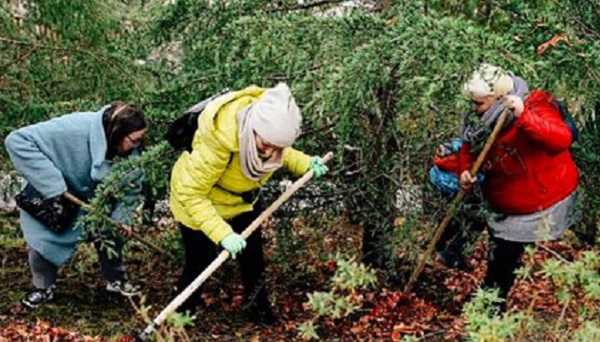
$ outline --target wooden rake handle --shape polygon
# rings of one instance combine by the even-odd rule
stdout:
[[[227,250],[223,250],[213,262],[183,291],[168,304],[145,330],[139,337],[142,339],[146,338],[154,331],[157,326],[161,325],[168,316],[174,311],[199,287],[227,260],[230,254]],[[298,190],[313,178],[314,170],[310,170],[299,179],[273,203],[263,212],[242,232],[241,236],[246,239],[276,210]],[[329,152],[323,158],[325,163],[329,162],[333,157],[333,153]]]
[[[141,237],[141,235],[132,231],[130,233],[131,238],[135,239],[153,250],[163,255],[170,256],[168,257],[174,258],[173,254],[166,252],[165,250]],[[88,204],[78,198],[69,192],[63,193],[63,197],[67,198],[68,200],[85,209],[89,211],[94,209]],[[111,223],[120,229],[122,229],[121,225],[113,220],[109,219]]]
[[[409,293],[414,283],[422,272],[429,257],[432,253],[435,246],[439,240],[456,211],[460,203],[466,194],[465,190],[461,188],[453,200],[449,209],[446,215],[439,225],[433,238],[421,259],[417,267],[413,272],[409,280],[404,289],[405,293]],[[502,129],[507,118],[510,112],[510,109],[506,108],[499,118],[491,134],[487,140],[482,150],[470,171],[471,175],[475,178],[479,170],[497,136]]]

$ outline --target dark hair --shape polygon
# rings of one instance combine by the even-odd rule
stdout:
[[[106,158],[110,160],[114,158],[117,155],[118,147],[122,140],[131,133],[147,128],[147,125],[144,114],[142,110],[128,103],[118,101],[112,103],[110,107],[103,113],[102,121],[107,143],[107,149]]]

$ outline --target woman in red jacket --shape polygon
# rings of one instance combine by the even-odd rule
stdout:
[[[475,180],[468,170],[474,153],[479,152],[504,109],[508,107],[511,112],[485,159],[481,170],[485,175],[481,193],[492,211],[487,223],[490,230],[491,244],[488,268],[483,287],[500,289],[500,298],[506,299],[515,278],[514,272],[518,267],[526,245],[538,241],[558,239],[575,220],[574,210],[578,195],[579,173],[569,150],[574,136],[563,120],[557,103],[551,94],[538,90],[529,91],[525,81],[511,73],[493,65],[481,64],[464,86],[465,93],[469,98],[477,115],[465,116],[462,135],[463,142],[460,153],[460,185],[466,189],[471,188]]]

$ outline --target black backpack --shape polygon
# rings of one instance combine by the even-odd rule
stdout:
[[[185,111],[183,115],[174,120],[169,126],[165,135],[165,138],[175,150],[185,150],[191,153],[192,149],[192,142],[196,131],[198,127],[198,118],[209,103],[220,96],[230,92],[229,88],[225,88],[212,96],[201,101]]]
[[[557,100],[556,101],[558,105],[561,116],[563,120],[571,132],[572,134],[573,140],[572,138],[572,143],[579,141],[580,134],[578,129],[573,118],[565,104],[561,101]]]

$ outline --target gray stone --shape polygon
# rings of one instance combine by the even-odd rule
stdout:
[[[0,209],[5,212],[13,212],[18,209],[14,199],[15,195],[19,193],[24,186],[25,182],[16,172],[13,171],[9,172],[0,172]]]

